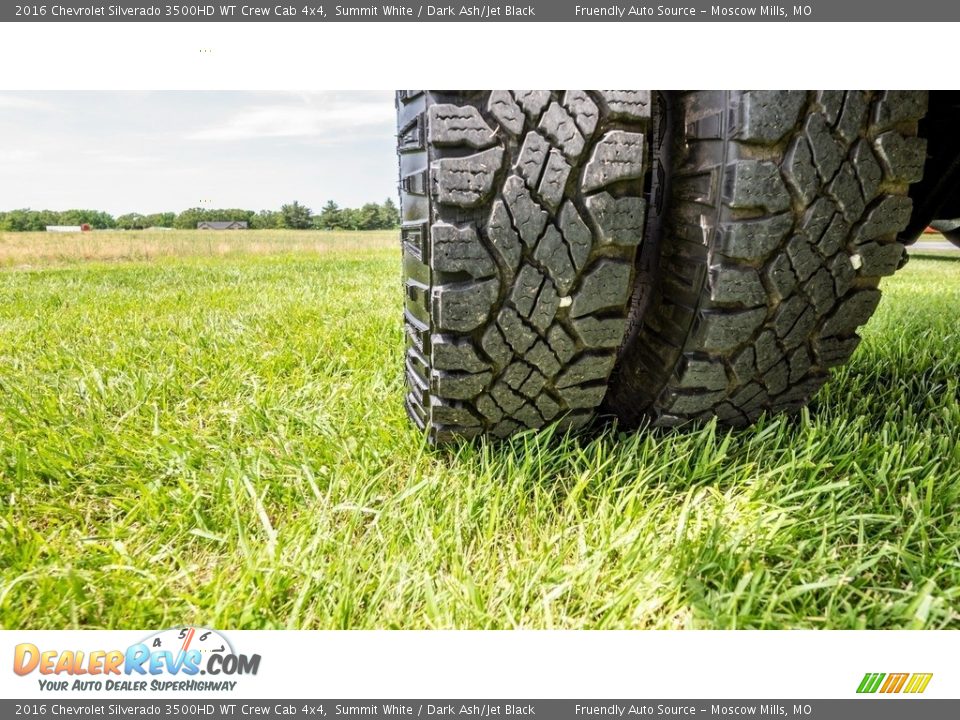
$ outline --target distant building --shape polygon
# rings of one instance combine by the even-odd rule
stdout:
[[[210,230],[238,230],[247,229],[248,225],[247,221],[202,221],[197,223],[197,229]]]
[[[80,225],[55,225],[45,226],[46,232],[86,232],[91,230],[91,226],[85,223]]]

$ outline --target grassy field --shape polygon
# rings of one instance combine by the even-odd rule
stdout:
[[[1,236],[0,311],[0,627],[11,628],[76,627],[155,628],[190,622],[223,628],[784,628],[960,628],[960,260],[915,258],[884,285],[885,299],[850,367],[840,371],[802,416],[768,418],[750,429],[620,433],[614,427],[580,438],[529,434],[501,444],[481,442],[439,451],[428,448],[404,418],[398,253],[394,234],[92,235],[78,252],[69,238],[48,239],[36,250],[25,236]]]
[[[288,253],[325,253],[356,250],[359,243],[365,249],[385,249],[395,247],[397,243],[395,231],[353,232],[309,232],[286,230],[258,231],[126,231],[59,234],[43,232],[19,233],[0,233],[0,268],[26,269],[87,261],[148,261],[173,258],[226,257]]]

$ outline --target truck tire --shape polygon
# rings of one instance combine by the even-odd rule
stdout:
[[[571,427],[585,424],[602,401],[625,329],[635,253],[645,215],[644,189],[650,104],[648,91],[400,91],[397,98],[406,342],[407,412],[435,443],[489,432],[502,438],[522,428],[538,428],[554,420]]]
[[[657,266],[635,290],[628,333],[618,359],[605,406],[629,426],[645,421],[665,426],[713,418],[731,425],[749,424],[765,412],[789,411],[804,405],[828,378],[829,369],[846,362],[859,343],[856,329],[870,318],[879,301],[878,279],[895,271],[906,258],[897,237],[910,218],[909,184],[921,178],[926,143],[915,135],[928,100],[925,92],[846,91],[713,91],[665,94],[673,140],[657,151],[653,160],[666,166],[664,212],[652,210],[644,249],[658,248]]]

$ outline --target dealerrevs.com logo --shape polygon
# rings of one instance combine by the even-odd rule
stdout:
[[[238,683],[235,677],[257,675],[262,656],[237,653],[230,642],[222,633],[201,627],[181,627],[159,632],[123,650],[86,650],[41,648],[31,643],[22,643],[15,646],[13,669],[18,676],[29,676],[36,673],[40,689],[46,691],[105,691],[128,692],[159,691],[233,691]]]

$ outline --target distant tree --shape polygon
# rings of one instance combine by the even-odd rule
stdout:
[[[40,229],[31,224],[36,221],[35,213],[28,209],[15,209],[5,213],[2,223],[2,230],[9,231],[19,232]]]
[[[270,210],[262,210],[252,217],[250,227],[256,229],[271,229],[280,227],[281,220],[281,216],[279,212]]]
[[[283,205],[280,210],[282,227],[293,229],[306,229],[311,227],[312,209],[295,202]]]
[[[130,213],[121,215],[116,218],[116,226],[121,229],[128,230],[137,230],[144,229],[151,226],[146,216],[138,213]]]
[[[186,209],[178,213],[168,212],[145,215],[134,211],[115,218],[108,213],[96,210],[72,209],[62,211],[19,209],[0,212],[0,230],[13,232],[22,231],[43,231],[47,225],[77,225],[88,224],[97,229],[121,228],[126,229],[140,229],[152,227],[195,229],[198,223],[205,221],[246,221],[251,228],[271,229],[276,228],[307,229],[312,228],[331,230],[341,229],[360,230],[388,229],[397,227],[401,220],[396,203],[388,197],[382,204],[367,203],[358,208],[342,208],[333,200],[326,202],[319,214],[313,215],[312,210],[296,201],[282,206],[279,210],[262,210],[258,212],[237,208],[216,209],[195,207]]]
[[[166,212],[162,213],[155,213],[144,216],[144,221],[145,227],[158,227],[173,228],[176,217],[176,214],[172,212]],[[120,218],[116,218],[119,224]]]
[[[95,229],[110,229],[116,227],[116,221],[114,217],[108,213],[96,210],[80,209],[72,209],[50,214],[57,216],[57,222],[47,224],[74,225],[88,224]]]
[[[356,230],[360,229],[360,221],[359,210],[355,208],[341,208],[340,213],[340,229]]]
[[[2,213],[0,220],[0,230],[11,231],[42,231],[49,225],[76,225],[89,224],[93,227],[98,229],[115,227],[114,218],[107,213],[90,210],[70,210],[62,211],[19,209]]]
[[[355,229],[362,230],[369,230],[378,229],[380,225],[381,215],[381,207],[375,203],[366,203],[356,211]]]
[[[393,200],[388,197],[380,207],[380,216],[379,229],[390,229],[399,227],[400,223],[400,215],[399,210]]]
[[[204,215],[206,211],[202,208],[195,208],[185,209],[176,215],[174,222],[174,227],[180,229],[195,229],[198,223],[205,219]]]
[[[314,226],[320,229],[329,230],[342,229],[344,220],[342,212],[336,202],[330,199],[323,207],[319,215],[315,217],[315,221]]]

